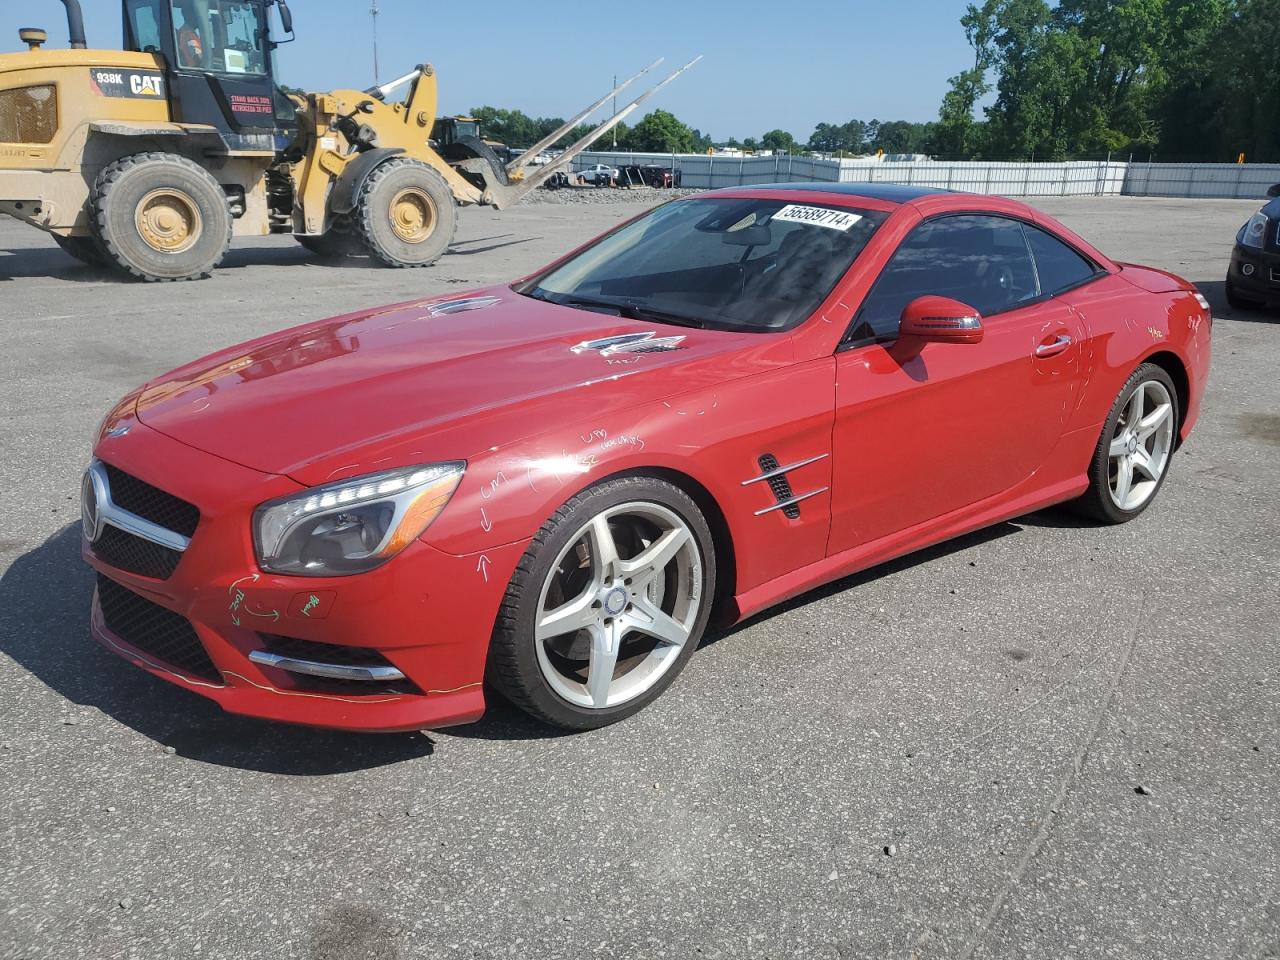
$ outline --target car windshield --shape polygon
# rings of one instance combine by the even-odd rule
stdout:
[[[774,332],[789,329],[810,316],[852,264],[886,215],[872,211],[753,198],[701,198],[672,202],[610,234],[558,266],[519,288],[523,294],[561,304],[670,323],[740,331]]]

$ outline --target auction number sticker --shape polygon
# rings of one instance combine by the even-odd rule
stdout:
[[[772,216],[773,221],[795,222],[809,224],[844,231],[849,229],[862,219],[860,215],[848,212],[819,207],[792,204],[784,207]]]

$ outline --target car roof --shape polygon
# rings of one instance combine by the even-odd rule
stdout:
[[[1054,234],[1112,272],[1118,269],[1115,262],[1062,223],[1023,202],[1003,196],[920,186],[880,183],[789,182],[731,187],[691,195],[688,199],[721,196],[728,198],[765,198],[778,199],[778,195],[793,192],[807,195],[808,202],[820,202],[825,196],[834,205],[863,207],[890,214],[897,208],[907,207],[924,217],[966,212],[1010,216],[1034,223]]]
[[[869,198],[895,203],[903,203],[933,194],[947,194],[956,192],[949,189],[896,184],[863,182],[858,183],[797,182],[778,183],[753,185],[753,189],[766,190],[790,190]]]

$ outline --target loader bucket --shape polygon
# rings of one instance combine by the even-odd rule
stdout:
[[[486,191],[484,201],[499,209],[513,205],[570,163],[573,159],[638,108],[645,101],[703,58],[699,55],[636,98],[612,116],[569,147],[551,163],[539,168],[537,173],[506,185],[492,184]],[[611,92],[537,148],[541,149],[577,122],[592,112],[611,96]],[[513,162],[518,165],[531,154],[536,156],[536,152],[532,149]],[[624,87],[636,78],[632,77],[617,89]],[[652,65],[641,72],[637,77],[651,69]]]

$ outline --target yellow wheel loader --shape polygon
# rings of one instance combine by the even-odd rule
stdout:
[[[478,136],[456,136],[442,146],[429,140],[436,119],[437,78],[426,64],[379,88],[286,96],[275,86],[273,49],[293,36],[292,17],[285,0],[123,0],[124,50],[88,50],[78,0],[65,0],[71,49],[48,50],[43,29],[20,30],[27,51],[0,55],[0,211],[49,232],[66,252],[91,264],[110,264],[146,281],[206,278],[220,263],[232,237],[292,233],[306,248],[326,256],[363,251],[391,267],[430,265],[446,251],[454,235],[460,205],[504,207],[519,201],[696,60],[670,75],[572,145],[553,163],[525,176],[529,161],[654,65],[645,68],[518,157],[505,162]],[[281,33],[273,40],[268,15],[275,6]]]

